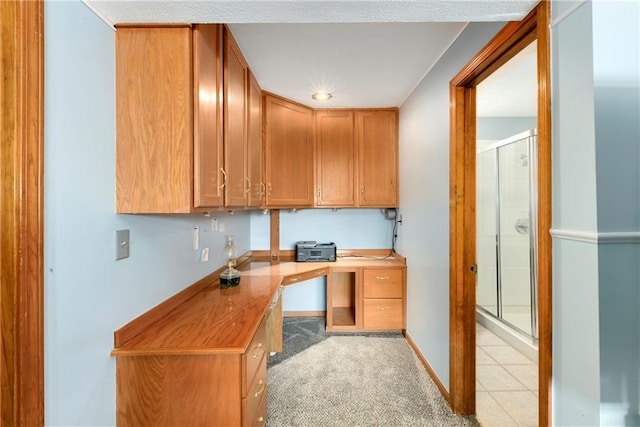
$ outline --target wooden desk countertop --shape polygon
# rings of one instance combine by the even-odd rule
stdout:
[[[381,259],[358,257],[343,257],[334,262],[319,262],[307,263],[285,262],[271,266],[269,262],[247,262],[241,266],[241,283],[235,288],[220,288],[218,281],[207,284],[192,296],[166,313],[119,345],[116,337],[116,346],[111,353],[114,356],[140,356],[178,354],[239,354],[245,352],[271,303],[288,277],[300,275],[301,281],[327,274],[333,267],[382,267],[405,266],[404,257],[392,257]]]

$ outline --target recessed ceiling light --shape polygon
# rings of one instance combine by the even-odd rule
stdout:
[[[317,101],[326,101],[331,99],[332,98],[332,94],[327,92],[317,92],[312,95],[312,98]]]

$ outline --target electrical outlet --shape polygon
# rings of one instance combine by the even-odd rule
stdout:
[[[199,246],[199,228],[197,227],[193,227],[192,232],[192,250],[194,251],[198,250]]]
[[[212,218],[211,221],[211,231],[218,231],[219,227],[219,223],[217,218]]]

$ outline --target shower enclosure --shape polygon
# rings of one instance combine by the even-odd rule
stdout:
[[[537,286],[536,269],[537,255],[536,234],[537,192],[536,131],[531,130],[481,148],[477,152],[477,189],[476,198],[477,220],[477,257],[478,269],[476,295],[478,313],[498,320],[536,344],[538,336],[537,313]]]

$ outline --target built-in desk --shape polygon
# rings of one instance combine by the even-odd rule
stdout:
[[[266,422],[266,365],[268,352],[281,350],[282,307],[280,298],[283,286],[322,276],[327,276],[327,330],[404,329],[406,265],[403,257],[397,255],[385,259],[361,258],[343,258],[331,263],[306,263],[284,262],[276,265],[248,260],[240,265],[241,283],[237,287],[225,289],[219,287],[218,272],[198,282],[116,331],[114,348],[111,354],[116,357],[117,404],[117,422],[119,426],[220,425],[260,425]],[[345,322],[340,315],[333,314],[348,311],[352,313],[351,319]]]

